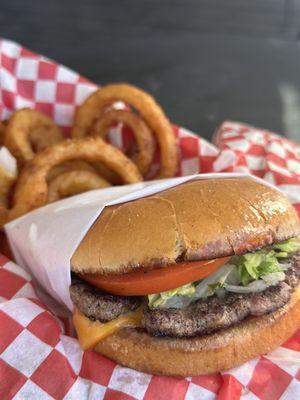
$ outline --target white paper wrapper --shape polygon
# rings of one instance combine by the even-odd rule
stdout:
[[[69,294],[69,287],[71,282],[70,267],[70,260],[75,250],[93,223],[100,214],[105,206],[118,204],[150,195],[178,185],[191,180],[217,178],[248,177],[268,186],[272,185],[252,175],[231,173],[222,173],[218,174],[208,174],[194,175],[170,179],[152,181],[97,190],[84,193],[43,207],[25,215],[5,225],[5,229],[17,263],[31,272],[39,283],[52,297],[72,310],[73,306]]]

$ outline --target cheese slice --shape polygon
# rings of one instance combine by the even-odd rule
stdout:
[[[293,295],[295,299],[300,300],[300,291],[299,287],[295,287],[294,290]]]
[[[142,310],[140,308],[135,311],[119,317],[111,321],[104,323],[97,321],[92,321],[81,313],[77,308],[74,308],[73,317],[73,321],[78,337],[79,342],[83,350],[91,349],[91,348],[95,347],[97,343],[109,336],[122,329],[126,327],[141,327]]]

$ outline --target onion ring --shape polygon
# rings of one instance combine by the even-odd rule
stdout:
[[[83,160],[90,163],[96,163],[101,162],[119,174],[125,183],[135,183],[143,180],[141,175],[134,163],[130,160],[120,151],[114,147],[106,143],[100,138],[88,137],[88,138],[68,140],[50,146],[40,153],[35,156],[23,169],[17,182],[13,199],[13,206],[10,210],[9,215],[10,220],[18,217],[30,211],[46,204],[48,196],[48,184],[47,177],[51,169],[64,162],[72,160]]]
[[[75,115],[74,125],[71,133],[73,138],[80,138],[88,135],[96,121],[106,107],[117,101],[122,101],[136,109],[139,113],[141,117],[155,135],[157,139],[160,149],[160,169],[158,175],[159,178],[168,177],[173,177],[177,171],[178,159],[176,140],[170,123],[160,107],[150,95],[143,91],[133,86],[125,84],[112,84],[104,87],[91,94],[78,109]]]
[[[13,184],[15,183],[16,177],[13,176],[7,173],[4,169],[0,167],[0,229],[8,220],[9,215],[8,212],[8,205],[9,195],[10,195]]]
[[[155,143],[150,130],[143,120],[134,113],[124,110],[117,110],[111,109],[103,113],[99,119],[96,122],[92,128],[91,134],[95,136],[99,136],[104,139],[108,133],[110,127],[117,123],[122,123],[131,129],[137,144],[137,151],[130,157],[137,166],[142,174],[145,175],[148,171],[154,155]]]
[[[7,120],[2,120],[4,121],[0,121],[0,146],[3,146],[5,137],[5,132],[7,124]]]
[[[73,161],[68,161],[61,164],[51,169],[47,178],[49,182],[57,176],[63,173],[68,171],[81,170],[86,170],[91,171],[96,173],[104,179],[109,183],[116,185],[122,185],[122,178],[116,173],[110,169],[102,163],[93,164],[93,165],[81,160],[71,160]]]
[[[9,260],[14,261],[14,257],[10,248],[8,240],[4,230],[1,230],[0,233],[0,253],[6,256]]]
[[[113,171],[103,164],[98,164],[93,167],[97,170],[98,174],[104,178],[109,182],[114,185],[120,185],[122,184],[122,180],[118,174]]]
[[[0,229],[8,220],[8,209],[13,187],[16,181],[18,172],[17,173],[16,161],[9,151],[3,146],[0,151]]]
[[[15,112],[10,118],[6,127],[4,144],[16,158],[19,166],[22,166],[34,157],[35,153],[38,153],[48,146],[63,140],[63,136],[59,127],[46,115],[38,111],[25,108]]]
[[[87,170],[74,170],[72,171],[67,171],[57,176],[49,182],[47,203],[51,203],[60,199],[68,197],[91,190],[103,188],[111,186],[106,180],[101,177],[95,172]]]
[[[7,173],[1,166],[0,168],[0,206],[8,207],[8,204],[9,194],[12,186],[16,180],[16,177]]]
[[[90,164],[84,161],[75,159],[70,161],[64,162],[56,166],[50,170],[47,179],[49,183],[53,181],[56,177],[61,175],[62,174],[68,172],[79,171],[89,171],[96,172],[96,169]]]

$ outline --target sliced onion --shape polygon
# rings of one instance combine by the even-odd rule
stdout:
[[[244,294],[262,291],[271,286],[273,286],[277,284],[285,279],[285,273],[283,272],[276,272],[261,277],[263,278],[252,282],[246,286],[232,285],[226,283],[225,282],[224,287],[227,291],[232,292]]]
[[[266,282],[268,286],[275,285],[281,281],[283,281],[285,278],[285,273],[283,272],[275,272],[267,275],[262,276],[262,279]]]
[[[291,267],[292,263],[290,262],[285,262],[283,263],[279,262],[280,267],[285,271],[286,270]]]
[[[232,264],[225,264],[224,266],[213,274],[204,279],[196,286],[196,290],[192,300],[195,300],[207,297],[212,294],[210,289],[208,285],[213,284],[214,284],[220,281],[221,279],[225,281],[231,272],[236,269],[236,266]]]
[[[173,308],[179,309],[183,308],[187,306],[191,303],[192,299],[188,297],[175,295],[167,300],[164,304],[160,305],[158,308],[164,309]]]
[[[237,293],[245,294],[249,293],[258,292],[265,290],[268,286],[267,283],[262,280],[257,280],[250,283],[250,284],[246,286],[230,285],[225,283],[224,286],[227,291]]]
[[[241,281],[240,278],[237,267],[236,267],[231,270],[231,271],[228,275],[226,279],[226,283],[232,285],[239,285]]]

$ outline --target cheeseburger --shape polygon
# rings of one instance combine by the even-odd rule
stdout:
[[[192,181],[144,198],[105,208],[77,248],[71,260],[72,276],[70,292],[74,307],[74,324],[83,350],[91,348],[125,366],[149,373],[173,375],[193,375],[213,373],[237,366],[252,358],[266,353],[280,345],[300,327],[300,292],[298,287],[300,278],[300,226],[298,216],[286,197],[277,190],[249,178],[230,178]]]

